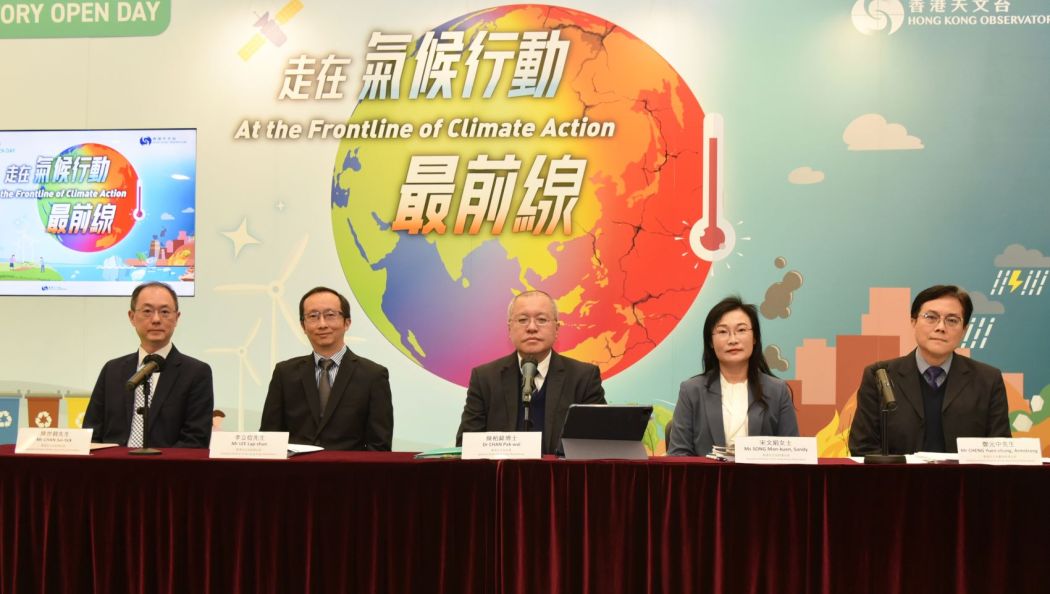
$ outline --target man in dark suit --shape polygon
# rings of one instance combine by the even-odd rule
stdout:
[[[508,332],[517,352],[472,369],[466,401],[456,440],[461,445],[463,432],[504,431],[524,431],[524,406],[522,399],[523,378],[521,368],[524,361],[530,359],[537,363],[536,390],[531,400],[530,416],[534,426],[530,430],[542,431],[543,454],[556,454],[569,406],[574,403],[605,404],[599,369],[593,365],[562,356],[552,350],[558,331],[557,307],[550,295],[541,291],[530,291],[519,294],[512,300],[508,309]]]
[[[313,348],[313,353],[276,364],[263,409],[260,431],[288,431],[291,443],[315,445],[334,450],[357,450],[390,451],[392,446],[393,414],[389,375],[386,368],[354,353],[345,345],[345,335],[351,324],[349,303],[344,296],[327,287],[317,287],[306,293],[300,301],[299,310],[301,324]]]
[[[893,454],[910,454],[918,451],[957,452],[957,437],[1011,437],[1005,387],[1000,370],[953,352],[961,343],[973,311],[972,301],[967,293],[952,285],[938,285],[922,290],[912,303],[911,316],[917,344],[916,350],[906,356],[866,367],[857,396],[857,408],[849,435],[849,447],[853,456],[881,453],[880,421],[881,397],[875,374],[877,368],[886,367],[898,407],[888,414],[887,429],[888,453]]]
[[[141,340],[138,352],[108,361],[103,367],[90,398],[82,426],[93,429],[93,442],[112,443],[138,448],[143,446],[144,431],[142,415],[134,412],[145,404],[142,387],[133,393],[126,390],[125,383],[139,368],[147,355],[156,354],[164,359],[163,367],[147,380],[151,387],[149,413],[149,447],[208,447],[210,440],[214,397],[211,369],[206,363],[180,353],[170,341],[180,316],[177,295],[168,285],[158,282],[141,284],[133,291],[128,318]]]

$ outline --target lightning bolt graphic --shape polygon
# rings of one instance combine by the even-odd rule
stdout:
[[[1011,287],[1011,293],[1021,286],[1022,282],[1020,279],[1021,270],[1013,270],[1010,279],[1009,277],[1008,283]]]

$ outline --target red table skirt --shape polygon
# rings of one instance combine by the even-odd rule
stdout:
[[[124,449],[104,450],[86,458],[3,455],[12,449],[0,447],[0,592],[223,594],[261,592],[277,594],[307,592],[492,592],[496,565],[493,520],[496,510],[496,464],[492,462],[413,461],[410,454],[318,453],[281,461],[208,460],[206,450],[166,450],[159,458],[129,457]]]
[[[1050,489],[1050,469],[1039,467],[999,467],[950,465],[865,467],[848,461],[823,461],[819,466],[763,466],[663,459],[646,463],[610,462],[574,463],[520,462],[501,466],[499,490],[501,593],[563,592],[688,593],[696,592],[902,594],[942,592],[971,593],[1050,592],[1050,579],[1042,568],[1050,559],[1050,517],[1043,502]]]
[[[211,593],[273,592],[626,593],[759,592],[779,593],[1048,592],[1050,584],[1042,569],[1050,554],[1050,519],[1043,500],[1050,491],[1050,471],[1041,467],[992,467],[952,465],[864,467],[845,461],[823,461],[819,466],[754,466],[717,463],[699,459],[654,459],[648,462],[484,461],[413,460],[410,454],[321,452],[285,461],[207,460],[207,451],[167,450],[157,458],[128,457],[124,448],[97,452],[89,458],[14,456],[10,446],[0,446],[0,592]]]

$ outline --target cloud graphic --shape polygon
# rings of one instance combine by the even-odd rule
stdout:
[[[175,220],[175,217],[171,214],[166,212],[161,215],[161,220],[169,221],[174,220]]]
[[[803,276],[797,271],[790,271],[784,275],[783,281],[775,283],[767,289],[764,300],[759,308],[762,315],[768,319],[789,317],[791,313],[789,306],[793,299],[793,292],[803,285]]]
[[[846,128],[843,134],[843,139],[850,150],[860,151],[865,150],[913,150],[925,148],[922,142],[918,137],[910,136],[904,125],[888,123],[882,115],[871,113],[856,117]]]
[[[1005,313],[1005,307],[1003,303],[991,300],[982,293],[974,291],[968,293],[974,306],[973,314],[980,315],[1000,315]]]
[[[803,185],[813,184],[822,182],[826,175],[821,171],[815,170],[808,166],[803,166],[795,169],[789,173],[788,178],[789,183]]]
[[[1050,257],[1044,256],[1039,250],[1033,249],[1029,250],[1020,244],[1011,244],[1000,254],[994,259],[994,266],[1001,268],[1050,268]]]
[[[1014,429],[1020,432],[1027,432],[1031,430],[1034,424],[1029,416],[1022,413],[1023,414],[1018,414],[1012,424]]]
[[[788,361],[783,358],[779,346],[775,345],[769,345],[763,350],[763,355],[770,368],[777,371],[786,371],[789,366]]]
[[[188,207],[184,209],[181,212],[185,214],[194,213],[195,211],[196,210],[192,207]]]

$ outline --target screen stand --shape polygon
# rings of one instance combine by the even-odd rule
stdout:
[[[587,439],[571,438],[562,438],[562,447],[565,453],[565,458],[569,460],[623,459],[630,460],[648,460],[648,455],[641,441]]]

